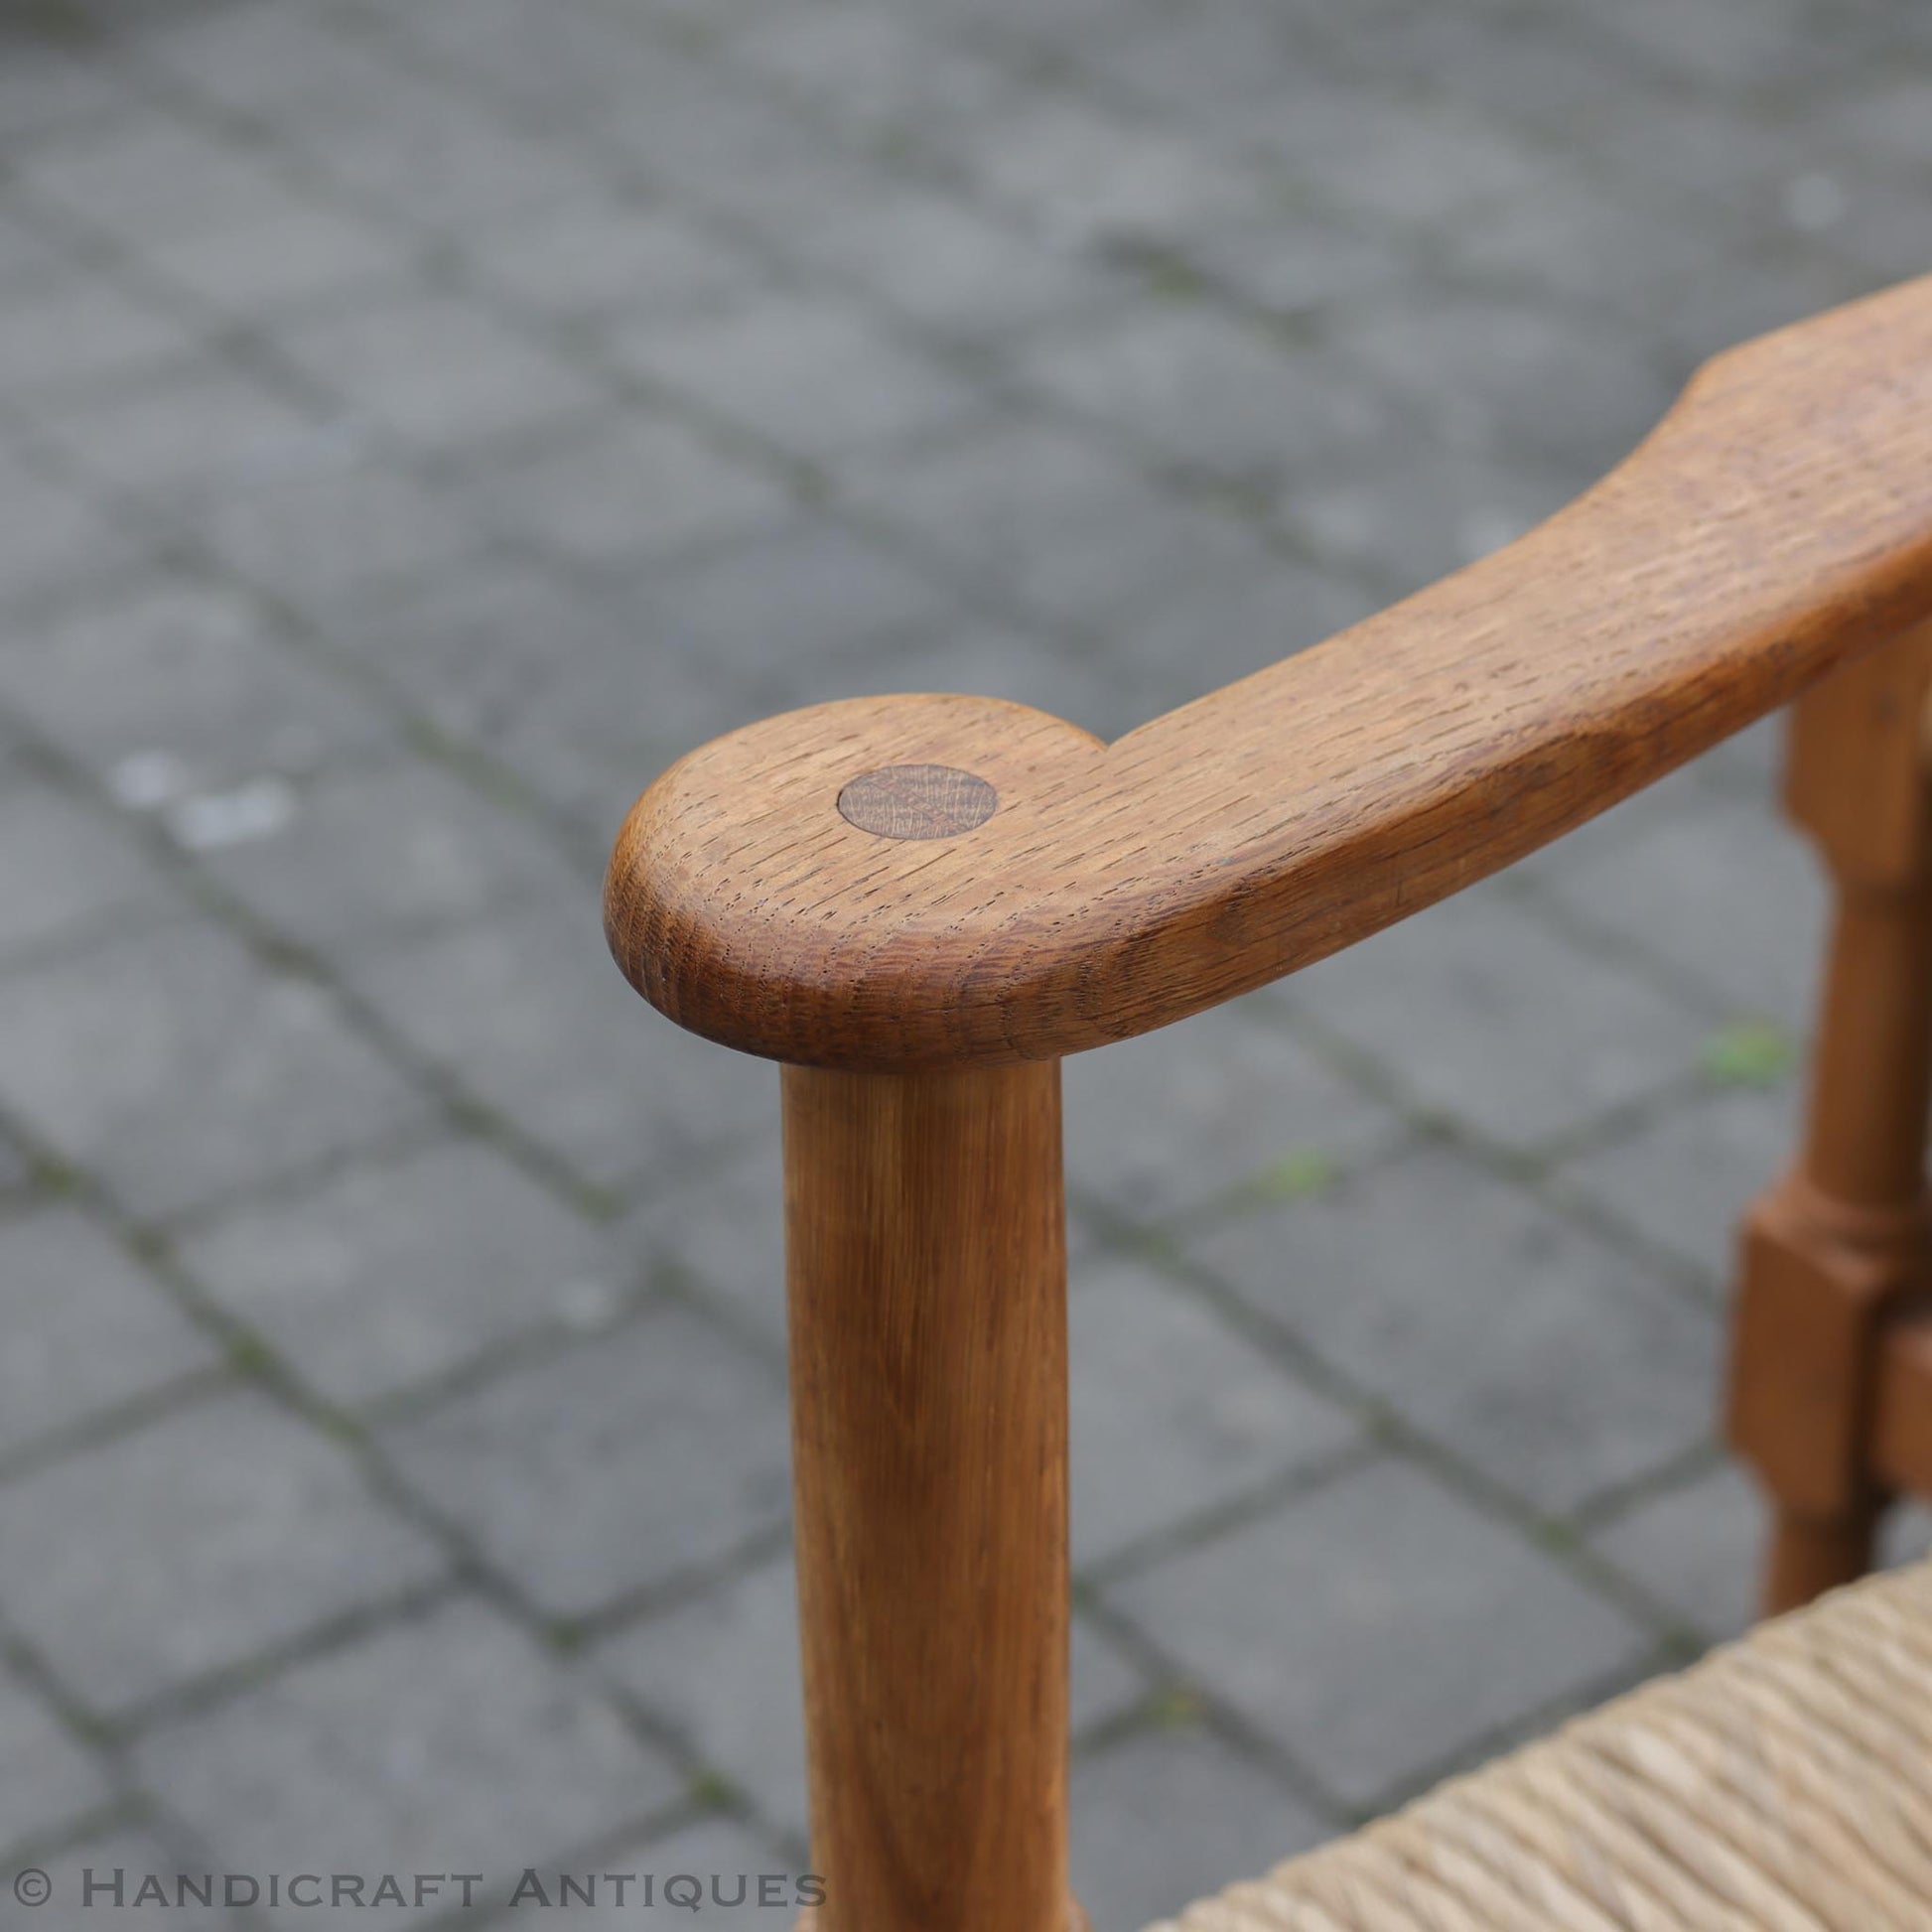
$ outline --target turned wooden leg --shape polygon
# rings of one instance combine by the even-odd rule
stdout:
[[[1754,1465],[1773,1502],[1773,1532],[1763,1599],[1768,1613],[1793,1607],[1866,1571],[1885,1499],[1872,1474],[1870,1432],[1880,1327],[1890,1310],[1927,1280],[1926,1120],[1932,1061],[1932,850],[1924,724],[1932,630],[1917,631],[1837,677],[1802,704],[1793,719],[1788,805],[1819,844],[1832,875],[1836,902],[1804,1142],[1796,1169],[1753,1207],[1745,1222],[1733,1343],[1729,1423],[1732,1443]]]
[[[1063,1932],[1069,1921],[1065,1836],[1068,1639],[1065,1268],[1058,1062],[911,1075],[783,1070],[785,1193],[799,1594],[805,1679],[813,1864],[827,1888],[817,1932]]]

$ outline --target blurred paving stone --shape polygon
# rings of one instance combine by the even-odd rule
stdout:
[[[518,217],[539,221],[549,207],[570,203],[596,178],[587,160],[567,142],[542,138],[510,126],[504,118],[472,99],[430,84],[418,87],[405,112],[386,110],[358,117],[352,130],[332,128],[327,119],[300,131],[312,163],[368,205],[432,230]]]
[[[1285,984],[1290,1003],[1374,1055],[1388,1075],[1421,1103],[1514,1146],[1535,1147],[1693,1070],[1704,1030],[1689,1013],[1620,966],[1548,930],[1501,886],[1476,887],[1299,974]]]
[[[474,306],[435,292],[400,291],[350,303],[282,333],[281,347],[297,366],[346,406],[357,418],[394,435],[410,448],[448,456],[497,439],[609,410],[610,395],[563,360]]]
[[[1285,527],[1319,554],[1347,567],[1385,570],[1396,560],[1402,575],[1397,590],[1419,589],[1509,543],[1579,494],[1593,478],[1585,471],[1519,457],[1497,460],[1467,450],[1448,451],[1409,443],[1399,462],[1391,455],[1398,439],[1391,439],[1351,460],[1310,467],[1290,477],[1280,498]]]
[[[276,929],[322,952],[345,951],[391,942],[471,917],[553,885],[565,862],[531,824],[438,766],[419,759],[389,767],[322,777],[296,793],[288,821],[275,835],[210,853],[205,863],[224,887]]]
[[[1671,386],[1645,356],[1642,336],[1543,304],[1467,295],[1413,285],[1367,300],[1352,311],[1347,329],[1337,339],[1341,354],[1385,401],[1408,401],[1449,446],[1491,454],[1515,449],[1560,464],[1578,464],[1594,476],[1621,459],[1673,400]]]
[[[349,978],[401,1035],[514,1126],[595,1180],[614,1181],[714,1149],[767,1125],[776,1101],[776,1078],[764,1063],[728,1055],[652,1014],[611,965],[595,894],[586,889],[505,907],[425,940],[349,963]]]
[[[0,1486],[0,1608],[70,1693],[95,1712],[115,1715],[303,1639],[337,1618],[430,1584],[445,1567],[436,1547],[374,1495],[345,1449],[253,1391],[235,1390]]]
[[[292,199],[290,191],[248,146],[167,109],[146,105],[108,127],[84,126],[36,148],[19,171],[20,190],[30,203],[57,210],[89,228],[125,241],[207,232],[276,216]]]
[[[344,441],[344,423],[292,398],[288,389],[234,363],[210,359],[187,364],[147,381],[39,411],[39,432],[67,461],[100,484],[138,494],[151,513],[178,514],[337,459]]]
[[[1185,261],[1234,290],[1241,298],[1285,319],[1303,319],[1387,284],[1399,271],[1400,253],[1387,241],[1305,217],[1289,225],[1270,215],[1249,226],[1216,230],[1199,237],[1181,237],[1177,244]]]
[[[14,634],[0,660],[0,698],[110,780],[123,759],[141,759],[155,767],[155,779],[134,802],[155,806],[271,771],[296,774],[391,737],[394,726],[345,683],[318,671],[273,630],[249,600],[231,591],[157,573]]]
[[[176,1213],[391,1134],[425,1115],[425,1100],[345,1022],[331,997],[312,984],[265,971],[223,930],[185,921],[164,927],[127,946],[97,945],[57,965],[15,973],[0,983],[0,1100],[64,1159],[95,1173],[134,1214],[143,1218]]]
[[[621,568],[702,541],[715,541],[778,522],[788,509],[788,497],[776,477],[721,450],[682,425],[638,413],[599,421],[588,432],[477,473],[474,492],[478,512],[498,530],[537,543],[568,567]]]
[[[462,1890],[451,1883],[432,1902],[463,1920],[507,1901],[526,1865],[555,1863],[677,1801],[681,1783],[668,1763],[636,1742],[614,1712],[494,1609],[462,1597],[420,1617],[394,1623],[353,1645],[315,1657],[207,1712],[163,1725],[142,1738],[133,1759],[139,1779],[207,1843],[224,1868],[253,1872],[323,1870],[367,1875],[371,1888],[382,1873],[482,1873],[473,1912],[462,1910]],[[373,1903],[352,1913],[357,1924],[418,1924],[428,1913]]]
[[[105,386],[156,371],[194,354],[199,332],[173,308],[97,271],[69,270],[49,275],[32,295],[0,306],[0,378],[11,395],[45,405],[50,397],[91,385]]]
[[[370,284],[403,279],[413,267],[408,238],[338,208],[292,199],[287,207],[237,225],[178,236],[135,236],[131,241],[142,262],[183,295],[227,322],[267,322],[295,308]]]
[[[1068,1184],[1101,1196],[1111,1211],[1141,1220],[1161,1219],[1227,1194],[1293,1156],[1342,1164],[1391,1139],[1401,1128],[1396,1117],[1343,1081],[1288,1028],[1265,994],[1067,1060],[1063,1074]]]
[[[775,1828],[803,1838],[807,1827],[804,1730],[795,1592],[789,1555],[743,1573],[699,1598],[627,1630],[596,1653],[597,1664],[644,1705],[687,1736],[703,1760],[745,1790]]]
[[[1129,1260],[1099,1260],[1080,1269],[1070,1295],[1073,1556],[1076,1566],[1089,1566],[1340,1452],[1361,1436],[1360,1424],[1336,1403],[1289,1380],[1199,1300]]]
[[[179,903],[161,875],[126,834],[106,816],[35,781],[0,782],[0,960],[88,936],[134,915],[163,913]]]
[[[1018,102],[1013,111],[960,129],[947,144],[954,158],[992,199],[1005,204],[1059,246],[1082,247],[1175,243],[1211,227],[1254,218],[1268,204],[1265,190],[1255,177],[1210,145],[1067,96],[1035,93]]]
[[[1563,1185],[1608,1207],[1624,1220],[1703,1271],[1714,1284],[1727,1286],[1733,1274],[1735,1229],[1746,1207],[1787,1170],[1799,1147],[1801,1093],[1796,1081],[1788,1080],[1772,1090],[1743,1089],[1720,1093],[1676,1107],[1632,1135],[1586,1154],[1560,1170]]]
[[[347,1168],[309,1192],[246,1206],[177,1244],[181,1264],[221,1305],[284,1354],[305,1381],[333,1401],[359,1406],[436,1379],[517,1336],[549,1327],[597,1326],[616,1317],[627,1285],[601,1236],[489,1147],[477,1142],[444,1142],[402,1156]]]
[[[124,517],[112,515],[70,483],[25,467],[10,451],[0,447],[0,602],[9,603],[50,595],[95,578],[108,578],[149,552],[150,540]]]
[[[782,1345],[786,1323],[781,1164],[775,1090],[767,1129],[746,1144],[707,1161],[672,1186],[651,1190],[623,1222],[624,1241],[645,1253],[664,1256],[721,1296],[774,1344]]]
[[[102,1765],[65,1726],[46,1703],[15,1675],[0,1673],[0,1856],[27,1848],[30,1843],[53,1838],[110,1802],[114,1792]],[[13,1904],[10,1885],[4,1888],[10,1910]]]
[[[1815,854],[1776,814],[1769,799],[1697,795],[1681,790],[1670,809],[1634,817],[1624,837],[1605,836],[1540,854],[1535,874],[1556,898],[1601,926],[1628,931],[1652,950],[1690,969],[1741,1011],[1770,1016],[1795,1030],[1808,1025],[1815,1004],[1824,949],[1825,881]]]
[[[1426,1148],[1305,1199],[1236,1216],[1185,1240],[1184,1246],[1329,1362],[1384,1399],[1403,1420],[1466,1457],[1491,1480],[1545,1510],[1563,1511],[1659,1466],[1704,1439],[1717,1398],[1719,1337],[1713,1315],[1627,1258],[1565,1222],[1449,1149]]]
[[[485,288],[544,317],[583,323],[632,321],[641,316],[715,311],[742,302],[767,279],[756,257],[684,212],[625,201],[602,190],[547,212],[542,222],[508,221],[461,234],[465,260]]]
[[[1490,1734],[1560,1701],[1575,1701],[1635,1659],[1641,1643],[1632,1625],[1509,1529],[1472,1510],[1450,1491],[1406,1463],[1386,1461],[1337,1481],[1279,1512],[1111,1587],[1107,1594],[1195,1679],[1307,1764],[1349,1805],[1360,1805],[1483,1746]]]
[[[443,497],[395,471],[371,464],[346,462],[311,473],[278,479],[267,486],[209,506],[192,527],[222,562],[254,584],[323,622],[344,602],[364,599],[401,581],[460,574],[483,535]]]
[[[1091,439],[1041,420],[1004,417],[953,440],[905,456],[853,466],[845,475],[851,504],[968,569],[1049,618],[1097,627],[1138,607],[1155,591],[1169,592],[1185,578],[1252,566],[1267,555],[1256,537],[1225,512],[1207,510],[1156,485],[1125,460]]]
[[[1072,1885],[1093,1924],[1134,1928],[1173,1915],[1190,1902],[1218,1891],[1237,1878],[1259,1877],[1283,1860],[1331,1837],[1336,1827],[1317,1817],[1274,1777],[1201,1728],[1186,1725],[1138,1731],[1077,1762],[1072,1773]]]
[[[55,1432],[87,1424],[104,1412],[219,1363],[219,1355],[154,1280],[146,1275],[107,1236],[67,1206],[54,1205],[0,1223],[0,1303],[5,1309],[5,1325],[0,1330],[0,1458]]]
[[[1638,1501],[1591,1536],[1598,1550],[1674,1614],[1684,1618],[1710,1641],[1725,1640],[1740,1634],[1756,1619],[1759,1582],[1769,1525],[1769,1511],[1749,1474],[1735,1462],[1725,1461],[1694,1479]]]
[[[544,1610],[557,1615],[582,1615],[720,1561],[785,1522],[790,1498],[783,1381],[774,1369],[682,1309],[665,1307],[608,1336],[519,1366],[382,1433],[382,1442],[409,1485],[479,1542],[488,1560]]]
[[[1138,309],[1102,327],[1082,320],[1032,345],[1023,362],[1023,374],[1039,391],[1086,415],[1127,431],[1188,465],[1252,486],[1268,486],[1296,469],[1310,469],[1370,441],[1388,426],[1392,412],[1385,397],[1340,379],[1333,360],[1197,308]]]
[[[843,194],[818,212],[795,211],[771,229],[774,247],[843,286],[863,288],[899,312],[945,336],[999,345],[1011,334],[1119,301],[1130,285],[1119,272],[1029,236],[1018,224],[997,223],[963,202],[901,184],[883,184],[878,194],[860,199]]]
[[[799,519],[693,560],[652,571],[642,584],[643,622],[653,638],[686,637],[709,671],[714,663],[747,684],[778,665],[800,660],[815,673],[823,662],[945,620],[950,601],[931,577],[881,545],[822,518]]]
[[[974,391],[937,361],[843,304],[786,293],[752,299],[733,313],[686,324],[643,325],[623,330],[613,339],[612,355],[621,367],[718,412],[722,417],[801,457],[828,459],[913,437],[963,420],[979,406]]]

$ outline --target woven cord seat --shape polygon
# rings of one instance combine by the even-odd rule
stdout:
[[[1149,1932],[1921,1932],[1932,1923],[1932,1564],[1842,1589],[1813,1607],[1769,1623],[1686,1672],[1651,1683],[1481,1771],[1450,1781],[1399,1813],[1199,1904]]]

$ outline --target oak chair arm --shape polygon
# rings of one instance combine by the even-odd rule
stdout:
[[[798,710],[713,741],[672,766],[636,803],[621,835],[607,886],[607,927],[615,957],[640,992],[680,1025],[744,1050],[803,1065],[905,1071],[1049,1058],[1161,1027],[1337,951],[1519,858],[1791,699],[1839,661],[1932,613],[1932,278],[1903,286],[1725,353],[1702,367],[1660,426],[1607,478],[1516,543],[1328,640],[1104,744],[1074,725],[1020,705],[938,694],[858,700]]]

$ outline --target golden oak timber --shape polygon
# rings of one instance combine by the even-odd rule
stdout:
[[[1059,1066],[1051,1063],[905,1076],[785,1067],[782,1084],[796,1544],[810,1774],[812,1859],[827,1887],[817,1932],[1069,1932],[1065,1790],[1068,1722],[1067,1351]]]
[[[1636,452],[1590,491],[1511,546],[1325,642],[1104,744],[1075,726],[1018,705],[935,694],[829,704],[765,721],[702,747],[668,770],[633,807],[614,855],[605,903],[612,950],[637,990],[679,1024],[735,1047],[798,1064],[905,1070],[1048,1058],[1160,1027],[1339,950],[1520,857],[1799,694],[1833,665],[1932,613],[1932,280],[1898,288],[1716,357]],[[842,789],[870,771],[922,764],[983,778],[999,798],[991,817],[957,836],[884,837],[851,822],[837,808]]]

